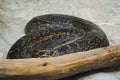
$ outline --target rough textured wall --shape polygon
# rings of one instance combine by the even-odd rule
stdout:
[[[113,45],[120,44],[120,21],[120,0],[0,0],[0,59],[5,59],[6,57],[6,55],[9,49],[14,42],[22,36],[24,35],[24,28],[27,22],[32,18],[39,15],[47,14],[52,13],[56,13],[67,14],[80,17],[91,21],[95,23],[101,27],[105,32],[107,35],[111,45]],[[98,71],[91,73],[91,72],[83,74],[82,76],[78,75],[77,78],[70,78],[73,80],[120,80],[120,70],[117,66],[116,68],[108,69],[106,70]]]

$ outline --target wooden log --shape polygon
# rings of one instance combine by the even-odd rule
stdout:
[[[88,51],[75,53],[71,54],[69,54],[57,57],[47,58],[40,58],[22,59],[6,59],[0,60],[0,80],[34,80],[53,80],[62,78],[74,75],[78,73],[80,73],[84,72],[101,68],[103,68],[118,65],[116,64],[120,64],[120,45],[115,45],[117,46],[112,46],[96,49]]]

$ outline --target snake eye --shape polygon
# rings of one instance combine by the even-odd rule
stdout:
[[[36,50],[38,51],[34,54],[37,54],[41,55],[47,52],[47,50]]]
[[[49,57],[50,55],[50,54],[49,50],[42,50],[38,49],[35,53],[36,56],[41,58],[45,57]]]

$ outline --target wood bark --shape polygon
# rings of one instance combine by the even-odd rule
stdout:
[[[62,78],[74,75],[78,73],[80,73],[92,70],[108,67],[114,66],[120,64],[120,45],[114,45],[116,46],[112,46],[96,49],[83,52],[74,53],[61,56],[57,57],[45,58],[40,58],[22,59],[6,59],[0,60],[0,80],[2,79],[3,80],[53,80]]]

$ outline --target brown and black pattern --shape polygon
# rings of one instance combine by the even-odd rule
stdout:
[[[38,16],[30,20],[27,24],[25,28],[25,31],[26,35],[21,38],[17,41],[15,43],[10,49],[7,56],[8,59],[28,58],[34,58],[41,57],[39,58],[48,57],[52,57],[76,52],[85,51],[101,47],[108,46],[109,44],[108,40],[104,32],[98,26],[91,22],[77,17],[67,15],[59,14],[48,14],[46,15]]]

